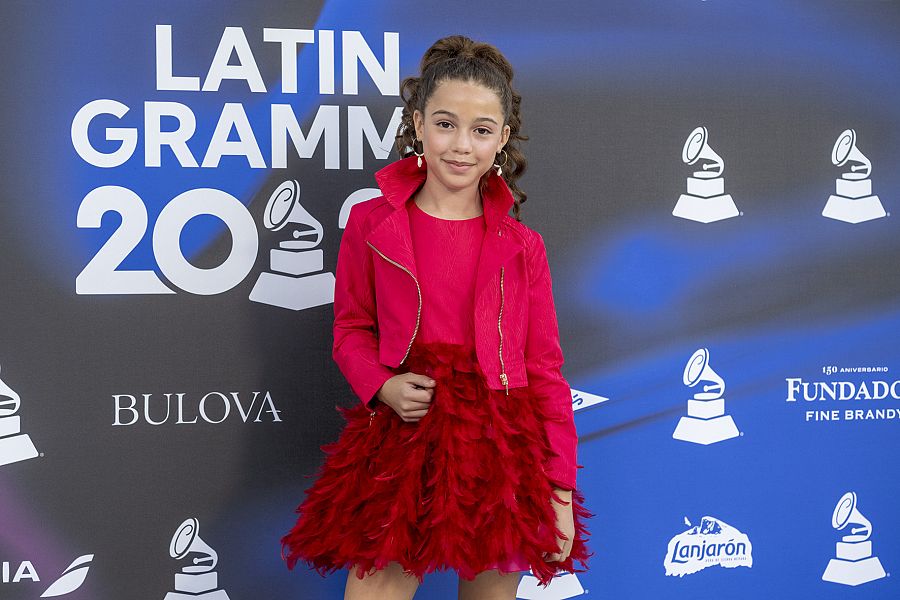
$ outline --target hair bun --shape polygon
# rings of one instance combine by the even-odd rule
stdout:
[[[451,35],[437,41],[423,56],[420,67],[423,74],[435,64],[451,60],[473,60],[482,61],[489,64],[496,69],[503,75],[507,82],[511,82],[513,77],[513,68],[507,59],[493,46],[489,44],[475,41],[463,35]]]

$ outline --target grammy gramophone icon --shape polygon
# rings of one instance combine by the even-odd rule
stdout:
[[[702,166],[687,179],[687,193],[680,196],[673,211],[674,216],[704,223],[708,223],[738,216],[739,212],[731,196],[724,193],[724,180],[722,176],[724,169],[724,160],[709,146],[707,129],[701,126],[694,129],[688,137],[683,148],[682,159],[685,164],[694,165],[699,162]]]
[[[191,554],[196,554],[191,563],[183,567],[180,573],[175,574],[175,591],[168,592],[164,600],[229,600],[227,593],[218,587],[217,574],[214,570],[218,560],[216,552],[199,537],[199,524],[197,519],[189,518],[180,525],[171,541],[169,552],[171,557],[180,560]]]
[[[830,196],[821,214],[826,217],[854,224],[887,216],[885,210],[878,196],[872,194],[872,183],[870,177],[872,168],[870,160],[856,147],[856,131],[848,128],[836,140],[832,153],[832,163],[839,168],[849,164],[849,170],[845,171],[836,182],[836,193]]]
[[[836,543],[836,557],[830,560],[822,577],[822,580],[846,585],[855,586],[886,577],[886,573],[879,559],[872,555],[872,543],[869,539],[872,533],[871,523],[858,510],[856,493],[851,491],[843,495],[837,504],[832,517],[832,526],[837,530],[843,530],[850,524],[849,534],[843,536],[841,541]]]
[[[709,365],[709,351],[705,348],[701,348],[692,355],[684,370],[683,381],[685,385],[692,388],[703,382],[700,388],[688,402],[687,416],[681,418],[673,434],[674,439],[706,445],[737,437],[739,432],[731,416],[725,414],[724,381]]]
[[[37,457],[38,453],[29,436],[21,433],[20,418],[16,413],[20,407],[20,396],[0,379],[0,466],[30,459]]]
[[[270,272],[261,273],[249,297],[252,301],[293,310],[301,310],[333,302],[335,277],[332,272],[324,272],[324,257],[322,248],[316,248],[323,239],[323,226],[300,204],[301,186],[297,180],[288,180],[279,185],[271,195],[266,207],[263,219],[267,229],[276,233],[292,223],[292,239],[283,240],[270,251]]]

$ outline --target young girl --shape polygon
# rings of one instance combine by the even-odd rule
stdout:
[[[401,97],[406,102],[396,144],[404,157],[375,174],[383,196],[352,206],[339,251],[334,302],[334,359],[362,403],[351,409],[338,408],[347,422],[337,442],[322,447],[326,461],[298,510],[298,522],[282,540],[284,558],[291,569],[301,559],[323,574],[349,567],[346,598],[411,598],[425,573],[452,568],[459,574],[460,598],[514,598],[521,571],[530,569],[543,585],[560,571],[579,572],[589,556],[584,520],[591,516],[576,485],[576,437],[569,386],[559,370],[563,360],[543,237],[517,220],[525,195],[515,184],[527,164],[520,148],[520,96],[511,88],[512,67],[495,47],[457,35],[438,40],[423,56],[420,77],[403,80]]]

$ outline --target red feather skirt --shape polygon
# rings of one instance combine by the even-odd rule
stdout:
[[[449,343],[416,343],[398,373],[409,371],[427,375],[437,381],[428,413],[416,423],[404,422],[390,406],[377,402],[374,418],[361,402],[351,409],[336,407],[347,422],[337,441],[321,447],[326,459],[298,509],[297,523],[282,539],[282,556],[291,570],[301,560],[323,575],[357,565],[357,578],[395,561],[422,583],[425,572],[452,569],[468,581],[482,571],[496,569],[503,573],[529,570],[545,586],[558,574],[586,571],[574,567],[576,559],[586,568],[588,532],[584,521],[593,515],[583,507],[583,494],[576,488],[572,494],[575,537],[567,560],[546,562],[543,554],[558,552],[554,502],[565,503],[556,495],[543,467],[553,454],[543,423],[548,418],[542,405],[529,395],[527,387],[496,391],[487,387],[473,348]]]

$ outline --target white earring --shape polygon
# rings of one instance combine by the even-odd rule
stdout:
[[[414,153],[417,157],[417,167],[421,169],[422,165],[422,158],[424,154],[424,144],[421,153],[415,151],[415,143],[418,141],[417,138],[414,138],[412,148]]]
[[[502,153],[504,157],[502,164],[498,164],[495,157],[495,162],[493,166],[496,168],[498,176],[502,176],[502,167],[506,165],[508,161],[508,156],[504,149],[501,149],[500,153]]]

